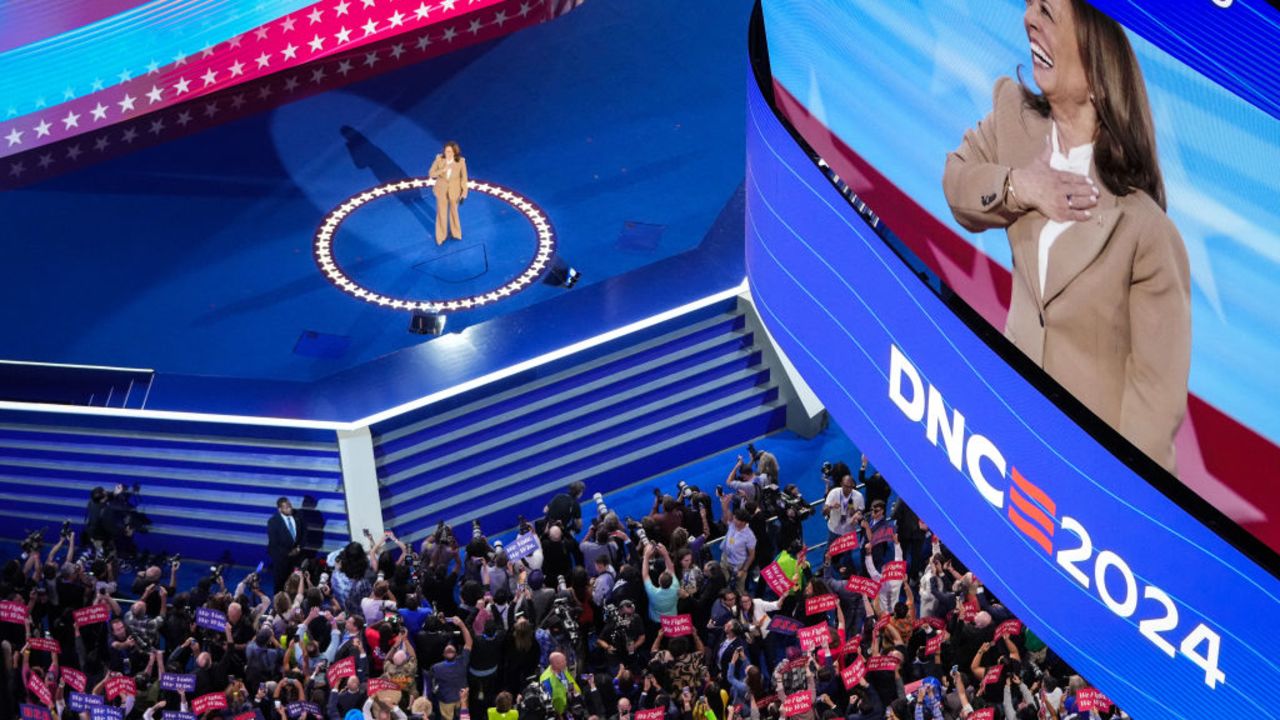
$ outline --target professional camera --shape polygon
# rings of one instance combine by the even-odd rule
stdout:
[[[26,554],[37,552],[43,545],[43,535],[46,529],[43,528],[39,530],[30,532],[21,542],[21,549]]]
[[[678,492],[676,496],[678,500],[685,501],[691,498],[694,492],[694,488],[688,485],[685,481],[682,480],[677,483]]]
[[[519,718],[530,720],[545,720],[556,717],[553,699],[550,694],[539,681],[538,676],[534,675],[527,678],[527,684],[521,695],[521,706],[519,710]]]
[[[72,524],[70,520],[64,520],[60,530],[60,537],[65,540],[70,538],[72,531]]]
[[[747,447],[747,452],[751,463],[753,464],[757,462],[760,454],[760,451],[755,447],[753,443],[749,443]]]
[[[604,501],[602,493],[597,492],[592,496],[596,504],[597,512],[597,517],[603,517],[608,514],[608,509]]]
[[[581,638],[580,627],[575,616],[576,615],[567,598],[558,597],[553,600],[550,615],[559,619],[572,645],[578,648]]]
[[[221,564],[218,564],[210,566],[210,579],[215,583],[221,582],[225,566]]]

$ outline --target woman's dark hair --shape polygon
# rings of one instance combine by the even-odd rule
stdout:
[[[368,572],[369,566],[367,553],[359,542],[350,542],[336,560],[336,566],[349,578],[356,580],[363,578]]]
[[[456,161],[457,160],[462,160],[463,159],[458,142],[451,140],[444,143],[444,147],[447,148],[451,147],[454,151]],[[443,157],[443,151],[442,154]]]
[[[513,699],[510,693],[506,691],[502,691],[497,694],[494,705],[498,713],[505,713],[511,710],[513,703]]]
[[[1145,191],[1162,209],[1167,209],[1163,180],[1158,160],[1154,127],[1144,79],[1137,59],[1121,25],[1083,0],[1070,0],[1076,23],[1076,38],[1098,120],[1093,152],[1093,160],[1103,184],[1116,196],[1124,196],[1135,190]],[[1025,103],[1043,117],[1049,117],[1049,102],[1043,95],[1032,92],[1023,82],[1022,90]]]

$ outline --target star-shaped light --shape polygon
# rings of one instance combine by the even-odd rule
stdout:
[[[282,50],[282,54],[286,60],[291,60],[296,59],[296,53],[299,48],[291,43]]]
[[[259,69],[265,68],[269,66],[270,60],[270,55],[264,51],[256,59],[257,65]]]
[[[245,102],[244,93],[238,93],[232,97],[230,104],[233,110],[239,110],[244,106]]]
[[[210,68],[201,76],[204,83],[204,87],[207,87],[216,83],[216,78],[217,74],[215,70]]]
[[[364,63],[367,67],[373,67],[379,61],[378,55],[376,51],[373,51],[366,53]]]
[[[427,47],[431,44],[429,34],[425,34],[420,36],[415,44],[419,51],[425,51]]]
[[[175,121],[179,126],[185,127],[192,119],[191,112],[188,110],[183,110],[178,116]]]
[[[103,152],[109,145],[109,140],[106,135],[102,135],[95,141],[94,145],[94,149],[99,152]]]
[[[313,53],[321,51],[323,48],[324,38],[317,34],[308,43],[312,52]]]
[[[154,85],[146,94],[150,104],[154,104],[162,101],[162,89]]]
[[[519,13],[520,17],[523,18],[530,12],[532,8],[528,2],[522,2]]]
[[[25,165],[23,161],[20,160],[10,165],[10,176],[15,177],[20,177],[25,171]]]
[[[430,11],[430,6],[428,6],[426,2],[422,2],[414,11],[417,20],[425,19],[428,15]]]
[[[289,32],[293,30],[296,21],[294,17],[288,16],[281,24],[282,30],[285,32]]]
[[[262,25],[253,32],[258,40],[265,40],[267,37],[269,28],[265,25]]]
[[[66,116],[60,119],[64,124],[64,130],[68,130],[74,127],[78,127],[78,122],[81,115],[69,110]]]
[[[128,68],[124,68],[117,76],[121,83],[129,81],[132,77],[131,72]]]
[[[347,14],[350,4],[347,0],[343,0],[335,6],[336,15],[341,16]]]
[[[260,100],[264,100],[269,97],[273,93],[269,84],[265,84],[258,88],[257,96]]]
[[[441,8],[446,11],[453,11],[457,0],[444,0],[441,4]]]
[[[494,22],[497,26],[501,28],[507,20],[507,15],[505,11],[498,11],[495,15]]]
[[[389,27],[399,27],[403,25],[406,15],[398,11],[388,18]]]
[[[151,122],[149,130],[151,134],[158,135],[164,128],[164,123],[162,118],[157,118]]]
[[[214,53],[214,46],[207,43],[202,49],[201,54],[201,58],[206,58],[212,56]]]
[[[243,75],[245,66],[246,65],[242,62],[238,60],[228,68],[231,77],[238,77]]]
[[[398,60],[405,52],[404,48],[403,43],[396,43],[390,50],[390,55],[394,58],[392,59]]]
[[[377,21],[371,19],[363,25],[362,28],[365,34],[364,36],[367,37],[376,33],[377,25]]]
[[[21,144],[21,138],[24,132],[12,127],[10,133],[5,138],[8,142],[8,146],[10,147]]]
[[[457,31],[452,27],[447,27],[442,35],[442,39],[446,42],[451,42],[457,36]]]
[[[64,88],[62,95],[63,100],[69,100],[74,98],[75,94],[73,88],[69,87]]]
[[[122,135],[122,141],[126,143],[132,143],[136,139],[137,135],[137,130],[133,127],[128,127]]]
[[[323,67],[318,67],[313,70],[311,76],[311,81],[316,84],[318,84],[323,81],[326,76]]]
[[[95,92],[104,89],[104,81],[100,78],[95,78],[91,84],[91,91]]]
[[[50,128],[53,126],[46,120],[42,119],[40,123],[33,128],[36,133],[36,139],[50,135]]]
[[[477,18],[472,20],[469,27],[469,32],[474,35],[478,33],[483,24],[479,18]]]
[[[147,65],[147,74],[150,75],[157,73],[159,69],[160,65],[156,60],[152,59]]]
[[[341,44],[349,42],[352,31],[343,26],[342,26],[335,37],[339,45]]]
[[[219,111],[218,103],[215,100],[206,104],[204,109],[204,113],[207,117],[211,118],[215,116]]]
[[[337,72],[345,77],[352,69],[352,66],[349,60],[345,59],[339,62],[339,64],[337,68]]]
[[[309,21],[309,25],[313,25],[320,22],[322,15],[322,11],[319,7],[315,7],[312,12],[307,15]]]
[[[174,84],[175,95],[180,95],[189,91],[190,85],[190,81],[181,76],[178,82]]]
[[[299,84],[299,82],[296,77],[290,77],[286,79],[284,89],[287,92],[292,92],[296,90]]]

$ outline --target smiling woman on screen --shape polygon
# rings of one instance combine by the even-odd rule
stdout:
[[[996,82],[993,111],[965,135],[961,146],[947,157],[943,186],[956,221],[971,231],[1006,228],[1014,262],[1012,298],[1005,330],[1009,339],[1085,405],[1166,469],[1174,470],[1173,438],[1186,412],[1191,334],[1188,260],[1181,236],[1165,212],[1165,197],[1144,81],[1135,56],[1121,26],[1081,0],[1030,0],[1023,16],[1038,93],[1007,77]]]

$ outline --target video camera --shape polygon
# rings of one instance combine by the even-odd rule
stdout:
[[[28,554],[36,552],[43,546],[43,534],[47,528],[41,528],[40,530],[32,531],[20,542],[21,548],[24,554]]]

